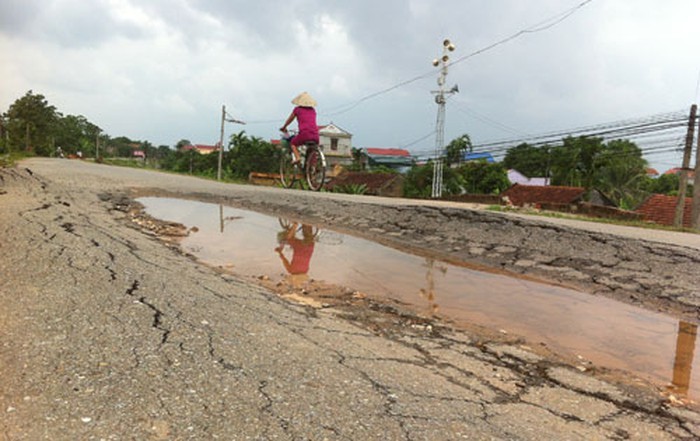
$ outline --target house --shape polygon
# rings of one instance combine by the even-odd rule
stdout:
[[[492,155],[487,152],[465,152],[463,159],[465,161],[484,161],[490,163],[496,162]]]
[[[368,164],[369,168],[382,166],[390,168],[400,172],[404,172],[414,165],[415,161],[412,155],[407,150],[398,148],[382,148],[368,147],[361,150],[364,163]]]
[[[351,165],[353,160],[352,151],[352,134],[340,128],[331,122],[327,125],[319,126],[319,143],[326,158],[328,165],[332,167],[337,164],[344,165]]]
[[[646,168],[646,176],[652,178],[658,178],[660,175],[658,171],[654,168],[649,167],[651,168]]]
[[[681,173],[683,169],[681,168],[672,168],[663,173],[666,175],[673,174],[680,176]],[[688,184],[693,185],[694,183],[694,179],[695,175],[694,170],[688,170],[687,173],[687,178],[688,178],[687,182]]]
[[[219,151],[218,143],[217,145],[210,145],[196,144],[194,145],[186,145],[181,148],[182,151],[189,151],[194,150],[201,154],[208,154]]]
[[[328,182],[325,188],[330,191],[336,190],[337,191],[354,186],[364,186],[366,189],[365,194],[371,195],[393,197],[401,197],[403,193],[404,176],[396,173],[381,173],[359,172],[344,172],[339,175]]]
[[[645,200],[634,212],[640,213],[645,221],[653,222],[658,224],[672,226],[674,223],[676,207],[678,200],[678,196],[673,196],[654,194]],[[683,226],[690,228],[691,224],[692,198],[686,196],[685,201],[683,221]]]
[[[544,186],[549,185],[549,179],[545,177],[537,177],[529,178],[521,173],[514,169],[509,169],[507,172],[508,180],[513,184],[527,185],[534,186]]]
[[[581,187],[547,186],[538,186],[515,184],[500,194],[502,197],[507,199],[512,205],[519,206],[549,206],[551,207],[571,205],[576,205],[584,201],[586,190]],[[615,204],[597,190],[592,190],[590,196],[589,202],[595,205],[614,206]]]

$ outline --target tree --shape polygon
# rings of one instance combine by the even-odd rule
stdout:
[[[229,152],[226,153],[226,162],[228,166],[228,171],[233,177],[247,179],[250,172],[277,172],[279,165],[279,160],[280,150],[270,143],[256,137],[248,138],[243,130],[237,134],[231,136],[229,143]]]
[[[588,192],[594,187],[596,172],[599,166],[598,157],[604,146],[602,138],[580,136],[582,137],[568,137],[563,140],[563,145],[552,149],[552,185],[559,185],[584,187]]]
[[[446,162],[448,166],[454,164],[458,164],[462,162],[464,158],[464,154],[467,152],[471,152],[473,147],[471,140],[468,134],[464,134],[459,137],[451,141],[446,148]]]
[[[188,145],[191,145],[191,143],[189,140],[185,139],[181,139],[181,140],[177,142],[175,146],[175,150],[180,150],[184,147]]]
[[[551,147],[547,145],[536,147],[526,143],[523,143],[508,150],[503,161],[503,166],[507,169],[514,169],[530,178],[535,177],[549,177],[550,173],[550,159]]]
[[[78,151],[85,152],[94,152],[96,148],[95,144],[99,136],[101,144],[105,144],[104,139],[100,137],[101,129],[87,120],[84,116],[67,115],[58,118],[54,132],[54,139],[56,148],[60,146],[65,153],[70,153],[74,154]]]
[[[404,196],[412,198],[429,198],[432,193],[432,182],[434,165],[432,161],[425,165],[415,166],[410,169],[406,176],[404,183]],[[453,169],[446,166],[443,170],[443,195],[446,196],[460,193],[463,186],[463,182],[461,176]]]
[[[352,147],[351,149],[352,159],[352,163],[348,166],[346,168],[351,171],[363,171],[365,168],[365,160],[366,162],[365,156],[362,150],[358,148]]]
[[[18,150],[23,149],[27,151],[33,151],[37,154],[47,156],[53,152],[56,123],[60,115],[54,106],[50,105],[44,96],[40,94],[34,94],[30,89],[23,97],[16,100],[5,114],[9,144],[8,148]]]
[[[0,115],[0,153],[5,153],[9,152],[9,148],[8,144],[9,134],[7,130],[7,123],[6,119],[4,115]]]
[[[598,167],[595,178],[595,186],[615,202],[617,206],[626,209],[632,209],[642,202],[645,196],[643,185],[646,175],[647,161],[643,159],[641,149],[631,141],[625,140],[614,140],[607,143],[599,154],[597,159]]]
[[[498,194],[511,186],[507,175],[507,171],[501,163],[489,163],[485,161],[469,161],[458,168],[457,173],[461,176],[463,188],[466,193],[475,194]]]
[[[678,174],[670,173],[668,174],[664,174],[656,178],[645,176],[640,185],[640,188],[648,194],[663,194],[677,197],[680,183],[680,178]],[[692,194],[692,186],[688,185],[688,194]]]
[[[110,144],[110,148],[115,156],[120,157],[131,157],[134,147],[135,146],[140,144],[140,142],[132,140],[129,137],[122,136],[111,139]]]

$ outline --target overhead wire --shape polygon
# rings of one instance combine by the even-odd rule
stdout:
[[[687,115],[682,111],[676,111],[642,117],[563,130],[555,131],[518,138],[476,143],[472,147],[475,152],[489,153],[495,158],[504,158],[508,150],[524,142],[533,147],[561,148],[564,144],[564,139],[568,137],[598,137],[606,141],[621,139],[629,140],[635,143],[641,153],[646,156],[673,153],[681,151],[683,146],[687,127]],[[424,150],[414,152],[415,157],[431,159],[434,155],[434,151]],[[623,157],[627,153],[620,153]]]
[[[448,67],[462,62],[477,55],[481,54],[522,36],[528,34],[540,32],[549,29],[562,22],[575,13],[594,0],[585,0],[577,5],[553,16],[530,27],[519,31],[505,38],[471,53],[456,59],[448,64]],[[336,116],[347,112],[367,101],[417,81],[427,78],[436,74],[441,69],[432,69],[429,71],[409,79],[402,81],[391,86],[369,94],[353,102],[338,106],[323,112],[321,115],[325,117]],[[258,121],[252,121],[250,124],[258,123]]]

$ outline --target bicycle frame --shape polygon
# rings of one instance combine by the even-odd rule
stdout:
[[[282,185],[288,188],[292,187],[297,180],[301,177],[305,178],[308,188],[314,191],[319,191],[325,183],[325,171],[327,163],[321,148],[316,142],[308,142],[301,146],[296,146],[303,159],[303,164],[292,163],[292,148],[290,140],[283,138],[282,142],[283,150],[280,166],[280,174]]]

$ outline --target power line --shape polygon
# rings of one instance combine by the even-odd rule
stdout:
[[[464,107],[448,102],[452,108],[454,105],[457,111],[477,120],[485,124],[511,134],[521,136],[531,136],[514,128],[508,126],[500,122],[490,118],[475,111],[471,109]]]
[[[524,143],[534,147],[562,148],[564,144],[563,140],[568,137],[599,137],[606,141],[624,139],[634,142],[644,156],[658,155],[678,152],[682,147],[685,136],[682,132],[686,131],[687,123],[687,116],[684,111],[675,111],[643,117],[605,123],[588,126],[533,135],[526,137],[488,142],[476,143],[473,147],[475,151],[489,153],[495,158],[503,158],[511,148]],[[424,157],[431,159],[430,153],[426,150],[412,153],[418,157]],[[618,155],[626,156],[627,152]]]
[[[562,22],[594,0],[586,0],[576,6],[553,16],[530,27],[519,31],[499,41],[466,55],[456,59],[448,64],[448,67],[462,62],[477,55],[481,54],[522,36],[528,34],[544,31]],[[332,108],[322,114],[325,117],[334,116],[346,113],[367,101],[412,83],[435,75],[440,69],[432,69],[430,71],[409,79],[400,82],[396,84],[365,96],[354,102]]]
[[[522,35],[540,32],[549,29],[565,20],[579,10],[594,0],[586,0],[572,8],[549,18],[535,25],[517,32],[512,35],[490,45],[466,55],[457,59],[450,64],[452,65],[463,62],[468,59],[511,41],[522,36]]]

